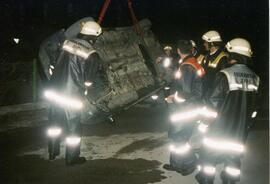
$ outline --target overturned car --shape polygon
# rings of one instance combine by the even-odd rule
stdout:
[[[166,79],[164,71],[158,66],[155,61],[162,53],[162,47],[151,30],[151,22],[146,19],[139,22],[140,26],[143,31],[143,35],[139,35],[134,31],[133,27],[127,27],[107,28],[103,29],[103,34],[99,36],[94,45],[95,50],[97,51],[102,60],[103,70],[100,70],[101,74],[106,81],[105,85],[99,90],[85,90],[84,93],[82,102],[83,106],[82,111],[83,123],[90,124],[98,120],[104,119],[113,114],[121,112],[146,99],[164,88],[170,82]],[[92,20],[90,16],[75,23],[66,30],[61,30],[50,37],[43,42],[40,48],[39,55],[39,60],[42,68],[41,72],[44,82],[44,90],[45,90],[53,73],[54,68],[57,64],[57,58],[65,40],[74,38],[79,33],[80,25],[83,21]],[[56,95],[51,93],[45,95]]]

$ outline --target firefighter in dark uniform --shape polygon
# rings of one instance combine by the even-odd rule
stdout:
[[[206,95],[207,90],[211,89],[214,80],[217,72],[226,67],[227,63],[227,54],[223,51],[222,46],[222,40],[220,34],[216,31],[211,30],[205,33],[202,37],[202,38],[204,42],[204,46],[207,52],[204,59],[202,63],[203,68],[204,67],[206,74],[204,80],[204,92]]]
[[[99,81],[100,66],[101,64],[99,56],[93,46],[93,44],[102,31],[101,27],[94,21],[88,21],[83,23],[80,32],[76,38],[64,41],[62,45],[62,50],[57,58],[55,68],[50,81],[49,87],[45,92],[45,96],[51,104],[51,107],[49,115],[50,124],[47,131],[49,142],[49,159],[52,160],[60,153],[60,140],[64,137],[66,145],[66,152],[65,157],[67,165],[79,164],[86,161],[84,157],[80,157],[81,131],[81,112],[84,107],[85,91],[90,88],[96,85],[95,82]]]
[[[202,64],[204,60],[205,56],[198,51],[196,43],[192,40],[190,40],[192,45],[192,54],[196,59],[199,64],[202,65]]]
[[[187,175],[193,172],[196,166],[196,157],[189,143],[190,138],[194,127],[195,119],[191,117],[192,118],[185,118],[185,115],[179,117],[177,113],[183,114],[187,114],[191,111],[199,106],[199,102],[202,97],[202,78],[205,74],[204,70],[197,62],[197,61],[191,52],[192,48],[191,42],[188,40],[180,40],[177,47],[177,51],[180,56],[180,66],[175,74],[175,78],[173,81],[171,89],[171,95],[167,99],[171,116],[170,118],[171,122],[169,132],[169,138],[171,139],[170,152],[170,164],[165,164],[163,168],[170,170],[175,170],[179,172],[183,175]]]
[[[213,184],[216,171],[216,164],[223,163],[224,165],[224,169],[221,174],[221,179],[223,180],[223,184],[233,184],[240,180],[241,171],[240,166],[240,159],[245,152],[245,143],[249,129],[252,124],[257,113],[256,110],[256,98],[259,85],[259,77],[247,66],[251,61],[252,52],[249,42],[241,38],[236,38],[227,43],[226,47],[229,53],[229,63],[231,66],[222,70],[218,73],[211,92],[208,93],[207,104],[217,112],[217,118],[211,123],[203,141],[204,150],[201,156],[201,161],[198,167],[200,171],[196,176],[198,183],[203,184]]]
[[[172,78],[173,71],[175,71],[178,67],[178,63],[177,65],[176,59],[173,54],[173,50],[171,46],[167,45],[163,48],[164,52],[161,56],[156,59],[156,64],[158,65],[158,69],[162,72],[166,81],[166,82],[170,83],[173,77]]]

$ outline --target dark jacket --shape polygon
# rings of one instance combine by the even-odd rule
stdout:
[[[207,90],[209,90],[211,89],[217,73],[222,69],[224,69],[227,65],[227,54],[220,49],[215,52],[215,53],[211,55],[208,53],[205,57],[204,61],[203,61],[202,65],[205,70],[206,74],[204,78],[204,91],[206,94]]]
[[[66,95],[74,97],[80,97],[83,95],[85,87],[84,82],[87,81],[94,83],[98,80],[99,75],[99,71],[101,63],[98,55],[92,46],[87,42],[83,40],[79,39],[74,39],[72,40],[66,40],[63,45],[62,50],[58,57],[56,64],[55,69],[50,82],[50,88],[59,92]]]
[[[196,59],[192,56],[187,56],[180,65],[179,70],[181,74],[181,78],[179,79],[175,79],[173,80],[171,94],[175,93],[176,91],[184,98],[191,102],[195,102],[201,99],[202,95],[202,89],[203,85],[202,80],[204,73],[204,69],[197,63]]]
[[[252,115],[256,109],[256,100],[257,92],[259,85],[259,77],[251,70],[244,64],[234,64],[234,65],[219,72],[213,85],[212,91],[208,91],[207,98],[208,105],[215,109],[218,113],[217,119],[211,124],[208,136],[213,137],[217,137],[220,139],[227,139],[244,142],[248,133],[248,129],[253,120]]]

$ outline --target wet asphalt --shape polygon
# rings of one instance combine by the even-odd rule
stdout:
[[[115,151],[102,157],[99,157],[99,152],[91,150],[91,148],[85,149],[94,151],[89,153],[85,164],[71,167],[65,166],[64,158],[60,158],[54,161],[49,161],[45,158],[47,143],[45,131],[46,129],[46,121],[40,126],[8,130],[0,133],[0,183],[7,184],[19,183],[28,184],[58,183],[77,184],[83,183],[122,184],[171,183],[176,183],[191,184],[196,183],[192,176],[183,177],[175,172],[169,172],[162,169],[162,165],[166,162],[167,152],[162,150],[168,142],[166,135],[168,127],[166,108],[161,106],[155,107],[137,107],[125,112],[119,116],[115,117],[117,123],[115,125],[104,123],[83,126],[83,137],[90,137],[88,147],[91,147],[91,140],[107,140],[101,143],[109,149],[113,148],[111,144],[131,139],[133,141],[128,141],[123,146],[115,147]],[[247,143],[249,152],[246,156],[243,162],[243,171],[244,175],[241,181],[244,184],[267,184],[269,180],[269,133],[267,121],[258,121],[249,136]],[[32,154],[24,154],[22,153],[34,151],[39,149],[44,150],[44,155]],[[102,152],[111,150],[103,149]],[[106,141],[109,139],[116,139],[111,141]],[[156,135],[163,135],[157,138]]]

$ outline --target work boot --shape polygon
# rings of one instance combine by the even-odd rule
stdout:
[[[80,165],[85,163],[86,162],[86,158],[84,157],[77,157],[73,159],[66,159],[66,165],[69,166]]]
[[[203,174],[199,173],[197,174],[196,174],[195,178],[199,184],[213,184],[214,180],[214,178],[212,177],[203,176]]]
[[[239,177],[235,178],[233,178],[229,176],[223,171],[222,171],[220,175],[221,181],[222,179],[222,184],[234,184],[238,181],[240,181],[240,178]]]
[[[165,170],[171,171],[175,171],[175,169],[172,165],[168,164],[164,164],[163,167]]]
[[[176,171],[179,172],[182,176],[186,176],[191,174],[195,171],[196,167],[194,167],[190,168],[177,171],[179,170]]]
[[[54,160],[56,157],[57,156],[60,154],[60,140],[58,139],[49,139],[48,144],[49,160]]]

